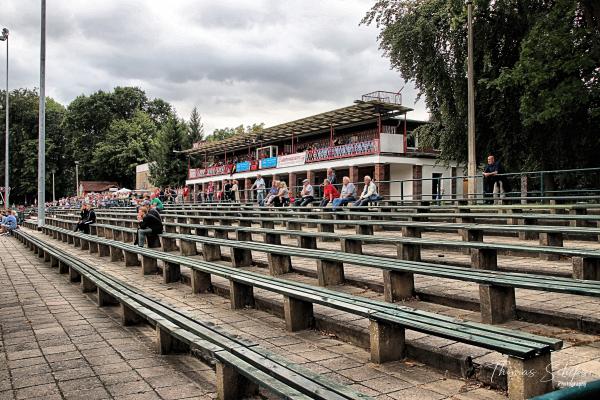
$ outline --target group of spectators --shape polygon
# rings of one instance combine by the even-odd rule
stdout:
[[[211,181],[207,186],[204,193],[201,192],[197,194],[197,201],[202,202],[209,202],[207,203],[224,201],[231,202],[240,202],[240,194],[239,181],[235,179],[225,179],[220,186]]]
[[[0,236],[10,235],[13,230],[17,229],[18,224],[17,223],[16,211],[11,209],[7,209],[0,212],[1,217],[0,224]]]
[[[330,168],[327,171],[327,175],[323,182],[323,195],[320,204],[321,207],[326,207],[330,202],[332,205],[332,210],[337,211],[340,207],[345,206],[351,203],[355,206],[359,207],[367,205],[371,202],[375,202],[383,199],[378,193],[376,185],[368,174],[364,179],[364,187],[359,197],[357,194],[357,189],[347,176],[343,176],[341,190],[336,189],[337,180],[334,169]],[[271,188],[266,192],[265,181],[259,173],[257,178],[251,188],[257,190],[257,201],[260,206],[270,206],[279,207],[291,205],[302,207],[312,204],[315,199],[315,190],[308,179],[304,179],[302,188],[297,197],[292,198],[286,182],[273,179]]]
[[[145,198],[142,205],[138,207],[138,212],[137,219],[139,226],[133,243],[143,248],[147,236],[152,235],[160,235],[163,231],[163,226],[160,212],[163,208],[163,203],[157,195],[151,199]],[[91,203],[84,203],[80,212],[80,217],[75,228],[75,232],[80,231],[86,234],[90,234],[90,226],[96,223],[97,218]],[[7,230],[11,228],[12,220],[9,221],[7,216]],[[5,230],[5,218],[2,219],[1,229]],[[13,225],[16,227],[16,218]]]

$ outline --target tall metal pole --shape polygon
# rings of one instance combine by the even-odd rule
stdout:
[[[54,205],[56,201],[55,198],[55,171],[56,170],[52,169],[52,193],[53,205]]]
[[[6,41],[6,90],[5,94],[6,98],[5,103],[5,113],[6,117],[5,126],[6,131],[5,136],[5,191],[4,196],[5,204],[5,208],[8,208],[10,206],[9,195],[10,197],[9,182],[9,162],[10,164],[9,155],[9,40],[9,30],[6,28],[2,28],[2,35],[0,40]]]
[[[76,197],[79,197],[79,186],[78,173],[78,169],[79,161],[75,161],[76,173]]]
[[[41,34],[40,57],[40,83],[39,106],[39,134],[38,157],[38,227],[42,227],[45,223],[45,70],[46,48],[46,0],[41,0]]]
[[[9,183],[9,167],[10,163],[9,156],[9,52],[8,29],[6,32],[6,119],[5,126],[6,130],[5,135],[5,197],[5,208],[10,207],[10,203],[9,198],[10,194]]]
[[[473,53],[473,41],[472,16],[473,0],[466,0],[468,23],[468,177],[468,191],[469,197],[475,197],[476,189],[476,180],[475,176],[476,172],[476,150],[475,127],[475,103],[474,99],[475,95],[474,80]]]

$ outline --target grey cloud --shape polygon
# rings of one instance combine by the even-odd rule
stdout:
[[[357,25],[370,4],[362,0],[282,2],[275,0],[245,1],[203,1],[181,0],[170,2],[155,0],[104,1],[95,3],[72,0],[55,0],[48,3],[48,94],[66,104],[76,96],[123,85],[138,85],[152,97],[160,97],[175,104],[180,115],[186,118],[194,105],[198,106],[207,129],[264,121],[268,125],[347,105],[364,93],[376,90],[399,90],[404,83],[398,73],[389,70],[389,60],[382,58],[377,46],[375,29]],[[39,85],[39,1],[4,0],[8,5],[3,12],[3,21],[15,36],[11,60],[11,85],[33,87]],[[405,104],[412,107],[416,92],[410,83],[404,90]],[[419,116],[427,115],[421,101],[417,106]]]

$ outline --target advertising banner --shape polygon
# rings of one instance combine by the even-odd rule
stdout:
[[[242,172],[249,171],[251,166],[250,162],[246,161],[247,162],[241,162],[236,164],[236,172]]]
[[[299,153],[282,156],[279,156],[277,165],[279,168],[284,167],[296,166],[305,164],[306,152],[301,152],[303,153]]]
[[[265,158],[260,161],[260,168],[263,169],[269,168],[273,168],[277,166],[277,157],[268,157],[270,158]]]

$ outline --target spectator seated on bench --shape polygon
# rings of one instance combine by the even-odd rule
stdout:
[[[379,201],[382,199],[377,192],[377,188],[375,184],[372,180],[370,176],[366,175],[364,178],[364,187],[362,192],[358,200],[354,204],[355,207],[359,207],[366,206],[370,203],[374,203]]]
[[[357,192],[356,187],[352,182],[351,184],[349,177],[345,176],[343,178],[343,184],[339,198],[334,199],[332,203],[332,211],[336,211],[340,206],[344,206],[351,202],[355,202]]]
[[[90,234],[90,225],[96,223],[96,215],[90,204],[86,202],[83,206],[82,210],[80,214],[80,218],[75,228],[75,233],[79,230],[86,234]]]
[[[304,207],[312,203],[314,199],[314,188],[310,183],[308,179],[303,179],[303,187],[300,193],[300,198],[297,198],[294,203],[295,206]]]
[[[6,216],[3,217],[1,222],[0,223],[0,234],[3,235],[9,235],[11,234],[13,230],[17,229],[17,220],[14,212],[10,209],[8,209],[6,213]]]
[[[147,207],[144,206],[140,208],[138,216],[138,221],[140,221],[140,225],[137,234],[137,245],[143,247],[147,235],[149,247],[160,247],[155,244],[160,242],[158,239],[158,235],[162,234],[163,230],[163,226],[160,214],[158,212],[154,206],[149,211]]]

